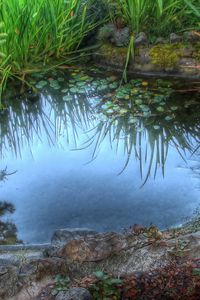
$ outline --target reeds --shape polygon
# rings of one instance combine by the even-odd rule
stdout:
[[[25,75],[55,65],[60,61],[64,63],[72,58],[72,53],[76,52],[79,48],[81,43],[88,33],[97,25],[97,21],[89,16],[89,8],[92,0],[87,1],[75,0],[23,0],[0,0],[0,84],[1,94],[8,77],[13,76],[25,80]]]

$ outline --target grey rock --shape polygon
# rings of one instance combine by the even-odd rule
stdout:
[[[167,39],[161,38],[163,37],[158,37],[155,42],[156,46],[158,44],[164,44],[168,43]]]
[[[185,40],[191,42],[191,43],[195,43],[200,41],[200,36],[194,33],[196,32],[193,31],[187,31],[189,32],[185,32],[184,35]]]
[[[116,29],[114,24],[113,23],[109,23],[107,24],[106,24],[102,27],[99,29],[98,35],[97,39],[98,37],[98,40],[103,41],[107,41],[111,38],[112,38]]]
[[[146,34],[143,32],[141,32],[136,36],[135,41],[135,46],[138,47],[143,45],[147,45],[148,44],[148,40]]]
[[[18,280],[18,271],[16,267],[10,266],[8,267],[0,267],[0,299],[5,299],[5,300],[17,294],[17,293],[20,289],[20,286]]]
[[[181,36],[176,34],[177,33],[171,33],[170,36],[170,42],[173,43],[180,43],[182,41],[182,37]]]
[[[63,245],[72,240],[77,240],[77,239],[86,237],[93,234],[96,234],[97,232],[93,230],[91,230],[87,228],[78,228],[70,229],[72,228],[68,228],[64,229],[59,229],[55,231],[52,237],[51,241],[52,245],[56,246],[60,246]]]
[[[184,57],[191,58],[194,52],[195,52],[195,48],[191,46],[183,49],[182,50],[182,57]]]
[[[83,288],[72,288],[68,290],[70,291],[63,292],[59,292],[57,296],[56,295],[56,300],[93,300],[92,296],[91,295],[88,290],[87,290]]]
[[[140,48],[139,51],[139,63],[143,64],[147,64],[150,63],[151,59],[149,52],[149,49],[147,48]]]
[[[113,36],[114,37],[110,40],[118,47],[121,47],[127,45],[129,41],[130,31],[128,27],[123,27],[125,28],[117,29],[115,30]]]
[[[121,251],[129,249],[131,247],[138,247],[141,243],[143,244],[147,242],[145,238],[141,240],[136,238],[135,236],[131,234],[125,235],[121,233],[111,232],[106,233],[101,233],[92,235],[84,236],[86,237],[70,241],[58,249],[54,255],[59,257],[73,261],[84,262],[95,262],[100,261],[106,258],[115,254],[119,254]]]
[[[195,59],[191,58],[182,58],[181,60],[180,58],[179,64],[180,66],[189,67],[195,67],[197,63]]]

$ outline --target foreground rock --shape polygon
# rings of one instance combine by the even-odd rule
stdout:
[[[86,276],[98,270],[103,270],[116,276],[122,276],[137,273],[150,271],[166,266],[177,256],[195,259],[200,257],[200,230],[193,233],[185,231],[177,231],[161,232],[153,226],[148,229],[144,229],[137,226],[130,231],[123,233],[117,233],[113,232],[107,233],[97,233],[91,230],[85,229],[68,229],[56,231],[52,239],[52,244],[45,247],[43,254],[35,255],[26,255],[22,260],[15,252],[10,249],[7,254],[16,258],[4,261],[4,265],[0,269],[0,299],[18,299],[22,300],[35,299],[45,284],[51,283],[56,274],[60,274],[73,280]],[[67,294],[59,293],[56,299],[91,299],[87,293],[83,291],[83,297],[76,298],[75,294],[70,298],[71,294],[74,290]],[[0,250],[0,258],[2,254],[2,247]],[[22,296],[26,291],[26,297]],[[26,253],[22,251],[22,256]]]
[[[93,299],[91,295],[88,290],[87,290],[83,288],[72,288],[68,290],[70,291],[64,292],[59,292],[57,296],[56,295],[56,300],[91,300]]]

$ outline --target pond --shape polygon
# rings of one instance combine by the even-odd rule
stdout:
[[[0,183],[0,201],[6,201],[14,207],[11,214],[2,216],[2,221],[15,224],[18,231],[18,239],[26,243],[41,243],[49,241],[54,231],[59,228],[74,227],[92,228],[99,231],[118,230],[137,224],[147,226],[154,224],[162,229],[179,225],[192,216],[200,203],[199,179],[200,165],[198,145],[200,141],[200,118],[199,114],[200,100],[198,92],[199,83],[192,83],[186,92],[184,82],[150,79],[152,80],[132,78],[129,83],[120,87],[120,76],[113,74],[106,74],[93,67],[86,71],[75,69],[46,75],[40,74],[31,81],[40,92],[35,94],[29,91],[19,96],[14,87],[7,97],[8,108],[1,112],[0,131],[1,142],[0,146],[1,156],[0,170],[5,170],[6,175]]]

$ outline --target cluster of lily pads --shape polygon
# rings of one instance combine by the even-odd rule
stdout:
[[[178,110],[177,106],[169,103],[169,99],[173,92],[173,89],[170,87],[161,86],[159,81],[156,85],[150,87],[148,82],[141,80],[132,80],[128,83],[118,88],[114,94],[108,100],[105,96],[100,107],[101,112],[103,112],[107,117],[111,118],[115,118],[121,116],[127,116],[129,119],[129,123],[137,123],[139,117],[148,118],[157,116],[161,116],[167,121],[169,121],[176,117],[174,113]]]
[[[48,87],[54,90],[60,91],[63,95],[62,97],[64,101],[72,101],[75,95],[94,95],[95,93],[99,93],[103,92],[107,90],[112,90],[116,89],[119,85],[118,81],[116,76],[110,76],[106,78],[95,78],[83,72],[78,69],[74,69],[70,74],[63,75],[63,77],[52,76],[52,77],[46,79],[42,79],[37,82],[35,86],[38,90],[44,90],[44,88]]]

